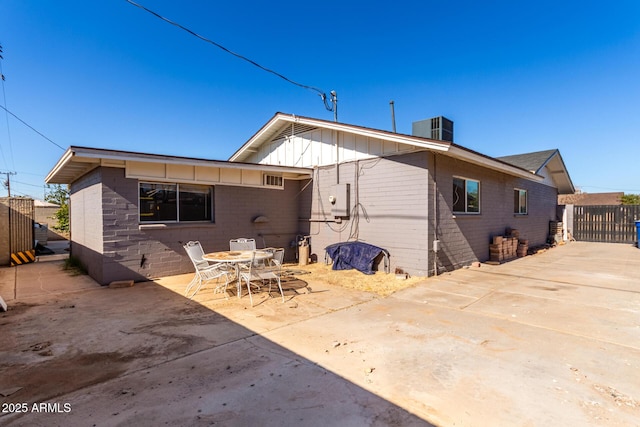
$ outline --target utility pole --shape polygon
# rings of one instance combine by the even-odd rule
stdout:
[[[0,174],[5,174],[6,176],[6,185],[8,193],[8,197],[11,197],[10,178],[11,175],[16,175],[16,172],[1,172],[0,170]]]

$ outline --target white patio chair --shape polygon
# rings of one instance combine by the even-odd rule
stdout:
[[[256,250],[256,244],[255,239],[243,238],[234,239],[230,240],[229,246],[231,251],[254,250]]]
[[[224,292],[225,298],[229,299],[226,291],[229,281],[229,277],[230,273],[225,264],[221,263],[211,264],[207,261],[203,259],[204,252],[199,241],[190,241],[183,246],[195,268],[195,276],[188,285],[185,291],[185,295],[191,300],[204,284],[215,279],[218,283],[220,278],[224,278],[224,284],[218,284],[214,289],[214,293],[220,292]]]
[[[284,257],[284,249],[276,249],[272,258],[269,259],[269,264],[265,266],[255,261],[255,250],[250,262],[238,264],[239,269],[238,294],[240,296],[242,282],[246,283],[252,307],[253,303],[251,289],[252,283],[257,281],[261,283],[268,281],[269,285],[268,292],[270,296],[272,280],[276,281],[282,297],[282,302],[285,302],[283,290],[282,290],[280,277],[282,261]]]

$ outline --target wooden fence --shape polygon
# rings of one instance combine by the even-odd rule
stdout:
[[[637,233],[635,223],[636,220],[640,220],[640,205],[601,205],[597,206],[574,206],[573,231],[573,237],[579,241],[599,242],[622,243],[635,243],[637,240]]]
[[[33,231],[34,215],[34,202],[32,199],[16,198],[0,198],[0,265],[18,265],[33,262],[35,258]]]

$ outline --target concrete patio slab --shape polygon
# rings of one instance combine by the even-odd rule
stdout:
[[[205,289],[190,301],[181,295],[192,275],[177,276],[119,289],[106,288],[55,272],[39,263],[14,269],[16,298],[9,299],[10,312],[0,314],[3,343],[0,349],[0,390],[12,391],[0,403],[59,404],[62,411],[14,413],[0,414],[2,425],[265,425],[344,425],[545,426],[549,425],[636,426],[640,411],[640,249],[625,245],[574,243],[501,265],[464,269],[430,279],[387,297],[314,283],[310,293],[302,282],[287,289],[284,304],[276,291],[271,298],[259,293],[252,309],[247,298],[225,297]],[[0,269],[0,279],[12,277]]]

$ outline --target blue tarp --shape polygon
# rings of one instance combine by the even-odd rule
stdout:
[[[356,269],[366,274],[374,274],[373,267],[373,262],[381,253],[388,256],[388,252],[384,249],[366,243],[353,241],[355,242],[345,242],[333,244],[326,247],[325,250],[333,262],[332,270],[343,270]]]

